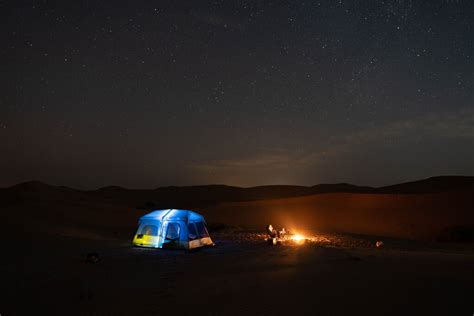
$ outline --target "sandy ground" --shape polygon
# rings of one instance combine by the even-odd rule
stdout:
[[[168,312],[178,315],[472,315],[474,311],[474,244],[437,243],[435,238],[419,238],[453,225],[472,224],[474,199],[471,191],[421,195],[324,194],[313,196],[258,201],[226,202],[210,205],[196,205],[190,200],[181,207],[199,210],[208,220],[216,246],[194,252],[133,248],[131,242],[138,218],[150,210],[133,207],[144,204],[146,196],[130,197],[120,190],[117,196],[103,196],[101,192],[82,192],[34,185],[30,187],[0,191],[0,245],[2,252],[0,263],[0,315],[161,315]],[[289,228],[311,229],[305,233],[314,238],[303,245],[288,244],[272,247],[265,244],[263,235],[249,229],[263,227],[268,223]],[[85,262],[86,254],[97,251],[101,260],[96,264]],[[375,242],[381,239],[386,245],[381,249],[374,248]],[[322,233],[324,231],[348,231],[354,234]]]
[[[267,246],[260,235],[249,232],[220,232],[213,235],[217,246],[194,252],[148,249],[131,247],[129,238],[99,238],[95,236],[70,237],[40,234],[28,237],[20,244],[3,240],[2,247],[5,255],[0,264],[2,276],[0,314],[5,315],[30,314],[115,315],[157,315],[167,313],[197,315],[281,315],[286,314],[321,315],[470,315],[474,312],[474,253],[472,246],[432,244],[399,239],[386,239],[384,249],[376,249],[373,244],[377,237],[322,234],[314,236],[314,241],[299,245],[290,243],[279,246]],[[101,261],[96,264],[85,262],[86,253],[98,251]]]

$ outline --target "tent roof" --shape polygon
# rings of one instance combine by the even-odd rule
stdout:
[[[166,209],[164,210],[156,210],[141,217],[140,220],[159,220],[161,221],[166,220],[189,221],[204,221],[204,217],[197,213],[189,210],[171,209]]]

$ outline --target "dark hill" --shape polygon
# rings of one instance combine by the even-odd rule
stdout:
[[[14,185],[14,186],[10,188],[17,191],[23,191],[28,192],[26,191],[33,192],[41,191],[56,190],[60,188],[52,185],[51,185],[38,181],[27,181],[29,182],[25,182]]]
[[[273,185],[244,188],[224,185],[185,186],[181,187],[175,186],[161,187],[154,189],[128,189],[117,186],[108,186],[95,190],[87,191],[77,190],[66,187],[54,186],[37,181],[21,183],[9,188],[0,189],[0,196],[3,201],[19,201],[31,199],[37,200],[76,199],[99,199],[134,207],[152,208],[157,207],[183,207],[204,206],[222,202],[230,202],[279,199],[329,193],[355,193],[390,194],[408,194],[437,193],[456,190],[472,190],[474,186],[474,177],[464,176],[440,176],[417,181],[409,182],[378,188],[341,183],[337,184],[321,184],[309,187],[290,185]]]
[[[334,193],[373,193],[377,190],[372,187],[363,186],[359,186],[345,183],[340,183],[338,184],[321,184],[311,187],[311,194]]]
[[[375,191],[379,193],[396,194],[436,193],[464,189],[470,189],[474,188],[474,177],[470,176],[439,176],[435,177],[431,177],[426,179],[409,182],[379,188]]]

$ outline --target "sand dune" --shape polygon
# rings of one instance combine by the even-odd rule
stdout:
[[[73,227],[101,235],[118,235],[132,231],[138,218],[151,209],[164,208],[184,208],[197,209],[205,215],[210,223],[221,223],[228,226],[239,226],[251,228],[262,228],[269,222],[292,229],[308,229],[410,238],[436,238],[443,230],[460,225],[474,226],[474,177],[436,177],[424,180],[375,189],[344,184],[322,185],[311,187],[285,186],[270,186],[250,188],[239,188],[224,186],[167,187],[154,190],[130,190],[118,187],[107,187],[92,191],[84,191],[52,186],[38,182],[29,182],[0,190],[0,215],[6,223],[21,221],[25,231],[39,231],[54,232],[57,227]],[[414,192],[432,192],[436,193],[414,194]],[[382,193],[378,192],[406,192],[402,193]]]
[[[92,191],[84,191],[32,182],[0,190],[0,241],[5,258],[0,264],[2,304],[0,312],[7,315],[28,314],[32,306],[36,313],[52,315],[68,313],[84,315],[154,315],[164,313],[203,315],[231,315],[254,314],[260,315],[303,314],[345,315],[349,314],[378,315],[421,314],[438,315],[471,313],[472,305],[469,295],[473,290],[472,267],[474,260],[471,244],[460,244],[431,242],[442,230],[452,226],[473,224],[474,192],[470,186],[461,186],[450,177],[451,185],[433,188],[423,187],[426,181],[415,184],[416,191],[433,193],[413,194],[413,184],[405,188],[410,194],[378,193],[376,189],[356,187],[348,185],[323,185],[310,195],[312,188],[285,186],[242,189],[223,186],[208,186],[151,190],[129,190],[117,187],[108,187]],[[179,207],[201,210],[211,225],[211,234],[218,246],[195,253],[137,248],[131,247],[131,240],[138,218],[152,208]],[[301,246],[287,245],[272,247],[266,245],[259,230],[269,223],[314,234],[312,241]],[[96,264],[87,263],[85,257],[88,252],[97,252],[102,260]],[[386,242],[382,250],[373,246],[380,237]],[[353,233],[337,234],[330,231]]]
[[[452,192],[431,194],[402,195],[396,194],[354,194],[342,193],[322,194],[296,198],[238,202],[221,203],[206,210],[209,220],[231,224],[236,223],[237,225],[258,227],[267,222],[271,222],[279,226],[303,230],[312,229],[358,233],[363,234],[411,238],[434,238],[443,230],[450,227],[474,223],[474,190],[469,190]]]

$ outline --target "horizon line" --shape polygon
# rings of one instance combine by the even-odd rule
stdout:
[[[415,180],[406,181],[382,186],[373,186],[353,184],[348,182],[320,183],[313,185],[283,184],[274,184],[250,186],[239,186],[219,183],[207,184],[185,185],[165,185],[152,188],[130,188],[117,185],[109,185],[103,186],[93,189],[79,189],[72,186],[60,185],[54,185],[47,182],[36,180],[23,181],[13,185],[4,187],[0,187],[0,189],[10,189],[18,186],[35,183],[52,187],[63,188],[79,191],[97,191],[102,189],[111,188],[140,191],[141,190],[156,190],[164,188],[181,188],[204,187],[225,187],[241,189],[247,189],[267,187],[292,187],[311,188],[323,185],[348,185],[361,188],[374,189],[379,189],[399,185],[439,178],[474,178],[474,176],[464,175],[439,175],[435,176],[432,176]]]

